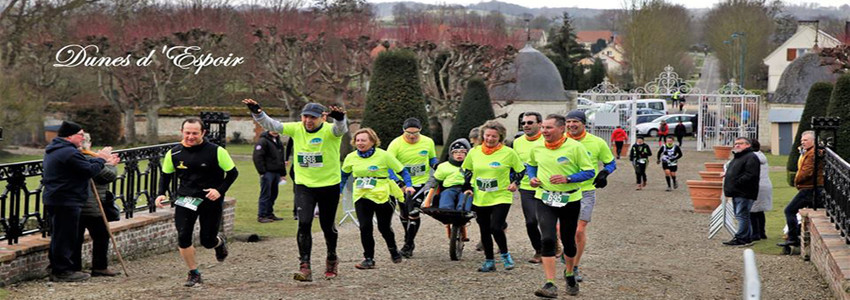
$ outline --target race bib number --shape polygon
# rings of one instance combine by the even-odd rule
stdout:
[[[419,164],[415,165],[411,165],[405,166],[407,170],[411,177],[414,177],[427,174],[426,173],[426,165],[424,164]]]
[[[646,158],[640,158],[642,159],[638,159],[635,161],[639,164],[646,164],[647,160]]]
[[[498,181],[495,179],[476,178],[476,182],[478,190],[486,192],[493,192],[498,190]]]
[[[548,206],[555,207],[561,207],[565,206],[568,202],[571,194],[566,192],[558,192],[546,191],[544,190],[542,194],[541,201]]]
[[[197,211],[198,207],[203,201],[205,199],[194,197],[178,197],[176,201],[175,200],[175,205],[183,207],[189,209],[193,211]]]
[[[355,187],[358,189],[372,189],[376,186],[377,182],[377,179],[372,177],[360,177],[355,179]]]
[[[677,166],[677,161],[668,161],[667,164],[669,166]]]
[[[321,152],[299,152],[297,155],[297,163],[302,167],[314,167],[318,168],[323,166],[323,158]]]

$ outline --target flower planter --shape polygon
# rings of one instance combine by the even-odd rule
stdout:
[[[717,145],[713,147],[715,156],[715,158],[722,160],[728,160],[731,154],[732,146],[727,146]]]
[[[699,174],[704,181],[715,181],[722,182],[723,178],[721,176],[722,172],[704,171],[699,171]]]
[[[718,181],[692,180],[688,180],[687,183],[694,211],[698,213],[710,213],[721,204],[722,186],[722,182]]]
[[[724,171],[723,168],[724,163],[714,162],[707,162],[705,163],[704,164],[707,172],[720,172],[722,173]]]

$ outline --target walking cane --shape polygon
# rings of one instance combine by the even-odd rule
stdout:
[[[96,197],[97,203],[101,213],[102,219],[105,225],[111,241],[114,251],[117,255],[120,262],[123,270],[126,277],[129,277],[125,263],[123,259],[120,251],[116,243],[113,235],[110,229],[109,223],[106,218],[102,203],[98,192],[95,184],[93,180],[90,180],[92,187],[92,189]]]

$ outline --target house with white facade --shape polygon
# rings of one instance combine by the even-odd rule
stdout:
[[[791,62],[809,52],[816,46],[819,48],[832,48],[843,43],[839,40],[821,30],[817,29],[818,24],[817,21],[799,21],[796,33],[770,54],[763,60],[764,64],[768,66],[768,81],[767,92],[773,94],[776,90],[781,76]]]

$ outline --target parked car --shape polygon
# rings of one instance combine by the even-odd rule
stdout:
[[[687,134],[691,135],[693,132],[692,123],[696,121],[696,116],[691,114],[674,114],[672,115],[667,115],[661,116],[649,122],[643,123],[635,126],[638,135],[648,135],[653,137],[657,136],[658,131],[661,121],[666,121],[669,127],[669,132],[673,134],[675,127],[679,122],[681,120],[685,126]]]
[[[664,116],[664,114],[644,114],[642,115],[638,115],[635,124],[641,124],[645,123],[650,122],[660,117]],[[631,119],[632,118],[629,118],[629,123]]]
[[[637,115],[665,115],[665,112],[659,110],[648,108],[641,108],[637,110]]]
[[[663,99],[638,99],[634,100],[637,109],[644,109],[646,108],[660,111],[665,115],[668,111],[667,101]],[[615,105],[618,111],[629,111],[633,100],[619,100],[615,101],[611,101],[605,102],[608,104]]]

